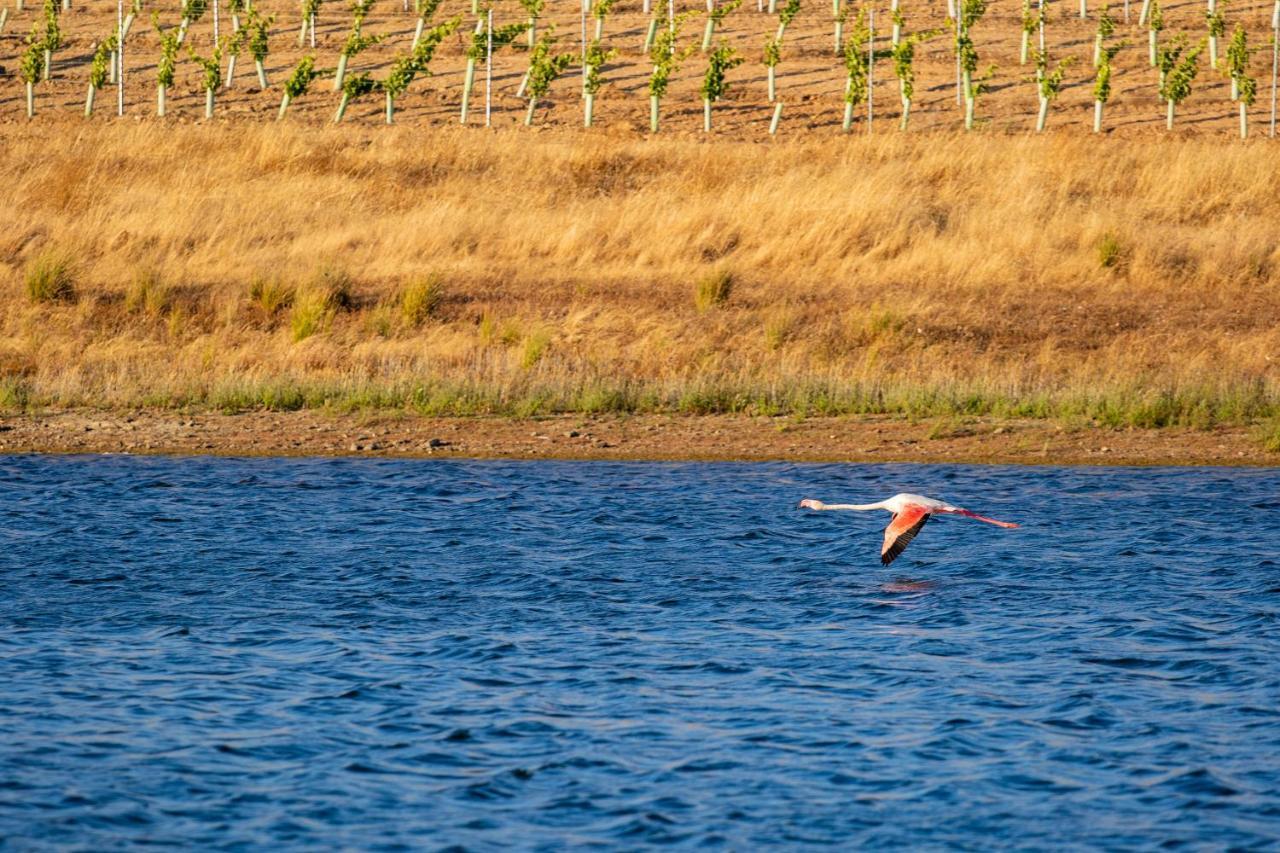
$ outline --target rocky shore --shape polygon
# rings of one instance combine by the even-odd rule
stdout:
[[[1280,454],[1267,453],[1248,429],[1111,430],[1089,427],[1073,429],[1045,421],[911,421],[889,418],[756,418],[740,416],[564,416],[530,419],[478,418],[425,418],[407,415],[341,415],[313,412],[255,412],[238,414],[73,411],[0,417],[0,453],[90,453],[258,456],[337,456],[530,459],[790,461],[1140,465],[1278,465]]]

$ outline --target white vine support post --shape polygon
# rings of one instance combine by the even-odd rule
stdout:
[[[675,31],[674,16],[674,0],[668,0],[668,21],[670,33],[674,36]],[[670,52],[671,56],[675,54],[675,44],[674,37],[671,41]]]
[[[587,68],[585,59],[586,57],[586,42],[587,18],[588,8],[590,0],[581,0],[580,4],[581,16],[581,25],[580,54],[581,68],[582,98],[586,97]]]
[[[890,8],[892,25],[891,45],[896,48],[899,43],[901,26],[898,22],[899,0],[891,0]]]
[[[489,128],[491,120],[491,94],[492,72],[492,29],[493,19],[492,6],[487,11],[486,54],[486,82],[485,105],[485,126]]]
[[[868,14],[868,37],[867,70],[867,132],[869,136],[872,132],[873,112],[874,77],[873,79],[875,34],[874,25],[874,6],[870,6]]]
[[[1044,0],[1037,0],[1038,4],[1038,39],[1039,49],[1041,56],[1045,56],[1045,15],[1043,10]]]
[[[1273,139],[1276,135],[1277,109],[1277,77],[1280,70],[1280,0],[1276,0],[1273,12],[1272,22],[1273,34],[1273,62],[1271,96],[1271,108],[1269,136]]]
[[[1211,30],[1208,40],[1208,44],[1210,56],[1210,67],[1214,69],[1218,68],[1218,45],[1217,36],[1213,35]],[[1206,17],[1212,27],[1213,25],[1211,21],[1213,15],[1216,10],[1216,0],[1207,0],[1207,13]]]
[[[117,84],[118,61],[118,50],[112,50],[109,59],[109,65],[107,83],[113,87]],[[117,47],[127,33],[118,24],[116,32],[117,38]]]
[[[840,56],[843,42],[843,23],[841,19],[841,11],[840,6],[841,0],[833,0],[833,30],[835,55]]]
[[[115,46],[115,112],[120,118],[124,118],[124,0],[115,0],[115,31],[119,38],[119,44]],[[1272,117],[1272,129],[1275,129],[1275,119]],[[1276,0],[1279,4],[1280,0]]]
[[[956,45],[955,72],[955,82],[956,104],[959,106],[962,102],[962,71],[960,54],[958,49],[962,26],[960,16],[962,13],[958,8],[953,18],[954,26],[954,37]]]
[[[219,0],[213,0],[213,17],[212,21],[213,31],[213,46],[216,51],[219,40]]]

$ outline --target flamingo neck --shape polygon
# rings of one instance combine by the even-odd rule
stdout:
[[[873,511],[887,508],[884,502],[879,502],[868,504],[828,504],[824,505],[823,509],[830,510]]]

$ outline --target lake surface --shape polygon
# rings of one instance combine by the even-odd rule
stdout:
[[[524,849],[577,843],[630,848],[658,843],[743,849],[826,845],[969,849],[1164,846],[1276,848],[1280,835],[1280,471],[1070,468],[0,457],[0,848],[179,845],[189,849],[289,847]],[[801,513],[799,498],[869,502],[906,489],[1024,524],[1013,532],[962,519],[937,518],[889,569],[877,561],[885,513]]]

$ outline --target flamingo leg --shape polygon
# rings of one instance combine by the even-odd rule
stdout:
[[[939,509],[933,511],[938,513],[953,514],[959,515],[977,520],[1004,528],[1011,529],[1019,527],[1017,523],[1006,522],[986,517],[964,509],[955,508],[957,509]]]

